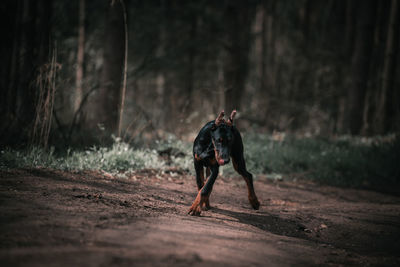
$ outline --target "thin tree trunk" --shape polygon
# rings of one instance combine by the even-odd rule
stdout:
[[[28,130],[32,125],[34,117],[36,95],[34,89],[31,85],[34,78],[35,68],[36,70],[34,52],[36,43],[35,42],[35,27],[36,7],[37,3],[27,0],[22,2],[22,15],[21,44],[18,57],[20,62],[18,71],[16,74],[18,77],[18,73],[24,73],[20,80],[16,76],[12,78],[17,80],[16,89],[17,87],[16,103],[17,115],[20,125],[18,126]],[[28,133],[22,133],[26,138]]]
[[[106,22],[104,40],[104,46],[103,63],[102,76],[100,82],[100,87],[96,97],[96,101],[99,106],[97,107],[98,119],[95,123],[104,126],[104,132],[105,137],[109,137],[110,134],[116,134],[117,132],[120,97],[122,72],[123,72],[124,52],[124,25],[121,5],[117,4],[113,4],[109,7]]]
[[[240,109],[241,100],[245,87],[248,70],[248,58],[251,41],[251,28],[252,20],[254,17],[255,9],[252,5],[241,4],[240,1],[227,6],[225,21],[227,28],[227,42],[228,46],[226,56],[224,62],[225,99],[225,108],[227,113],[229,113],[235,109]]]
[[[309,41],[310,33],[309,35],[310,30],[311,12],[312,7],[314,3],[313,2],[312,0],[306,0],[304,7],[304,14],[302,20],[302,28],[305,42],[304,42],[306,49],[308,46]]]
[[[262,8],[261,35],[260,71],[261,75],[260,80],[260,91],[262,99],[261,103],[263,108],[262,113],[266,119],[270,111],[270,107],[271,87],[271,77],[270,73],[272,73],[272,67],[269,65],[270,61],[269,56],[270,58],[272,47],[270,42],[272,27],[271,28],[272,20],[272,16],[269,9],[271,5],[268,1],[263,1],[261,8]],[[268,125],[268,121],[267,119],[264,121],[265,125]]]
[[[190,107],[190,103],[192,103],[192,97],[194,89],[195,75],[195,69],[197,49],[196,50],[197,40],[197,20],[199,19],[194,14],[191,20],[190,37],[190,41],[189,39],[190,45],[188,58],[187,81],[186,91],[187,93],[187,98],[183,104],[182,116],[186,116],[185,115]]]
[[[266,61],[268,66],[268,70],[266,73],[268,82],[269,92],[269,103],[271,106],[271,99],[274,97],[275,87],[277,81],[277,77],[276,72],[277,74],[275,46],[276,36],[277,31],[276,30],[277,23],[274,16],[275,12],[275,8],[276,2],[271,0],[268,5],[267,20],[267,47],[266,56],[267,60]]]
[[[218,105],[217,110],[214,111],[214,113],[219,112],[221,111],[219,110],[226,106],[225,99],[225,88],[224,83],[225,85],[224,76],[224,70],[222,62],[223,62],[222,57],[223,56],[219,56],[220,59],[217,60],[217,81],[218,89],[217,87],[218,93]]]
[[[268,26],[267,13],[267,8],[265,3],[263,3],[262,8],[262,22],[261,29],[261,59],[260,57],[261,72],[260,89],[263,94],[265,93],[265,97],[267,97],[266,90],[267,92],[267,51],[268,49],[267,44],[268,46],[267,39],[267,30]]]
[[[345,36],[344,55],[348,58],[352,53],[354,41],[354,12],[354,5],[355,1],[351,0],[347,0],[346,9],[346,13],[345,32]]]
[[[161,129],[167,129],[169,125],[168,120],[170,118],[171,106],[169,99],[168,88],[169,90],[168,73],[168,68],[159,68],[156,80],[157,88],[157,97],[155,103],[154,112],[159,121],[157,126]],[[162,5],[162,9],[163,13],[161,18],[160,18],[158,42],[158,46],[156,54],[157,58],[162,58],[166,55],[168,40],[168,30],[171,26],[171,13],[170,9],[171,1],[161,1]]]
[[[52,7],[53,1],[51,0],[42,0],[37,2],[37,14],[35,23],[36,23],[35,35],[36,41],[36,46],[37,50],[35,56],[35,62],[36,68],[41,67],[45,64],[51,62],[50,50],[51,22],[50,18],[51,18]]]
[[[128,34],[127,17],[127,13],[125,4],[123,0],[119,0],[122,7],[124,22],[124,39],[125,37],[124,62],[123,81],[121,91],[119,110],[118,123],[118,137],[122,137],[121,136],[123,117],[124,107],[126,91],[127,75],[128,52]]]
[[[58,66],[56,62],[56,48],[53,52],[52,58],[50,58],[51,25],[50,21],[52,10],[52,0],[43,0],[36,3],[36,12],[34,18],[34,36],[35,48],[33,52],[33,78],[30,82],[30,88],[31,92],[34,96],[34,100],[30,99],[25,99],[28,101],[35,104],[34,116],[32,120],[33,127],[30,130],[30,144],[47,148],[47,145],[51,128],[52,116],[55,91],[55,79]]]
[[[347,97],[347,115],[344,129],[354,135],[359,134],[362,127],[364,106],[366,90],[367,86],[371,52],[372,48],[375,12],[375,1],[371,0],[359,1],[358,12],[359,12],[357,20],[355,42],[355,50],[352,59],[351,75],[352,74],[350,86]]]
[[[2,67],[0,71],[1,72],[0,91],[0,144],[7,143],[9,138],[13,136],[13,131],[17,131],[19,130],[12,127],[15,125],[15,95],[16,97],[15,79],[18,67],[18,57],[17,57],[20,47],[21,12],[22,0],[18,0],[14,2],[8,0],[3,7],[9,14],[5,19],[5,25],[11,25],[10,31],[5,32],[3,36],[3,44],[0,48],[0,53],[3,58]]]
[[[370,85],[368,89],[367,89],[364,107],[363,123],[363,127],[361,133],[364,135],[370,135],[374,133],[375,129],[375,117],[379,99],[381,84],[381,75],[383,71],[384,60],[385,46],[387,31],[387,24],[389,23],[388,16],[388,10],[390,7],[390,1],[378,1],[376,9],[376,21],[375,21],[373,46],[372,50],[370,66],[370,72],[378,74],[371,77]]]
[[[82,103],[83,91],[82,85],[83,79],[83,65],[84,61],[85,41],[85,0],[79,0],[79,15],[78,38],[78,48],[77,57],[76,80],[75,97],[74,102],[74,113],[78,111],[81,101]]]
[[[391,102],[392,101],[394,76],[395,66],[397,56],[398,28],[398,0],[392,0],[391,5],[388,29],[386,44],[382,77],[381,84],[381,92],[379,98],[378,105],[375,118],[375,132],[381,134],[385,133],[389,130],[391,117],[393,112]]]
[[[10,67],[8,81],[6,89],[7,91],[5,99],[2,100],[7,102],[5,103],[7,108],[6,111],[7,115],[12,117],[14,120],[17,113],[16,106],[16,101],[18,81],[17,82],[16,75],[20,67],[20,61],[18,56],[21,48],[21,38],[22,26],[21,28],[23,1],[19,0],[17,3],[15,20],[14,25],[14,32],[13,39],[12,52],[10,62]]]
[[[10,120],[7,131],[16,134],[10,138],[24,142],[28,140],[34,121],[38,91],[34,84],[39,68],[48,61],[51,26],[50,20],[52,9],[52,1],[48,0],[36,1],[20,0],[15,3],[15,20],[13,29],[14,31],[10,41],[12,44],[9,57],[10,61],[9,66],[5,96],[7,102],[5,107],[5,112]]]

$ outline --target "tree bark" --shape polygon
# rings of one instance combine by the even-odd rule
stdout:
[[[35,39],[35,30],[36,6],[36,2],[25,0],[22,5],[22,19],[21,40],[21,44],[19,52],[19,69],[13,78],[17,80],[16,111],[20,127],[26,128],[30,128],[34,118],[35,106],[34,100],[36,99],[35,91],[31,84],[34,78],[35,70],[35,60],[34,49],[36,44]],[[20,80],[16,76],[20,73],[24,73]]]
[[[122,7],[124,27],[124,53],[123,74],[123,80],[121,89],[120,100],[119,108],[118,125],[118,137],[121,137],[122,126],[125,100],[127,81],[127,76],[128,54],[128,33],[127,14],[126,7],[124,1],[125,0],[119,0],[121,7]]]
[[[251,41],[251,25],[255,12],[255,8],[249,4],[234,1],[236,2],[229,2],[225,12],[226,36],[226,50],[224,62],[225,99],[225,105],[226,113],[230,113],[234,109],[240,109],[241,100],[245,87],[246,80],[248,72],[248,58]]]
[[[12,25],[12,30],[8,32],[9,35],[5,37],[4,43],[7,45],[1,46],[4,50],[0,51],[5,57],[6,65],[2,67],[2,74],[1,97],[1,105],[0,109],[3,120],[1,125],[7,127],[15,119],[16,113],[16,93],[17,79],[15,78],[19,68],[19,54],[21,39],[21,31],[22,11],[21,11],[23,2],[19,0],[14,3],[8,3],[4,11],[10,12],[9,18],[9,24]]]
[[[272,98],[274,97],[274,90],[276,83],[277,79],[276,57],[275,50],[276,32],[277,34],[276,28],[277,24],[274,17],[275,11],[276,1],[269,1],[267,7],[266,20],[267,18],[267,27],[266,31],[267,31],[266,43],[267,41],[266,62],[268,70],[266,70],[266,79],[267,79],[269,99],[268,103],[271,107]],[[269,114],[266,114],[267,118]]]
[[[267,10],[265,2],[262,3],[261,10],[262,14],[260,15],[262,16],[261,21],[261,40],[260,71],[261,76],[260,83],[260,88],[261,92],[266,94],[267,86],[267,75],[266,77],[267,69],[267,49],[268,51],[267,42],[267,31],[268,25],[267,14]]]
[[[36,46],[37,50],[35,55],[36,59],[36,67],[40,67],[44,64],[51,62],[50,52],[51,20],[50,21],[52,11],[52,7],[53,1],[51,0],[42,0],[37,2],[37,14],[35,23],[36,23],[35,35],[36,41]]]
[[[312,8],[314,4],[312,0],[306,0],[303,9],[304,10],[302,15],[303,15],[301,19],[301,25],[304,38],[305,47],[307,48],[307,46],[309,39],[310,26],[311,18],[311,14]]]
[[[362,127],[364,106],[370,63],[371,52],[372,48],[375,12],[375,0],[359,1],[358,4],[358,11],[356,27],[355,48],[352,58],[351,69],[351,81],[347,96],[347,103],[346,112],[347,116],[345,120],[345,131],[350,133],[353,135],[359,134]]]
[[[2,115],[6,117],[9,121],[4,129],[7,133],[2,133],[1,138],[9,138],[19,142],[19,143],[27,141],[34,121],[38,90],[34,82],[37,77],[39,68],[48,61],[50,41],[51,25],[50,21],[52,12],[52,0],[33,1],[23,0],[18,0],[12,5],[7,5],[13,21],[9,20],[12,31],[9,36],[4,37],[8,40],[4,42],[8,51],[5,59],[7,71],[3,74],[8,76],[3,80],[4,84],[2,95],[4,97],[1,102],[2,106]]]
[[[392,104],[393,89],[394,75],[397,55],[398,31],[398,10],[399,6],[398,4],[398,0],[392,0],[391,4],[389,21],[384,60],[383,73],[382,71],[381,89],[376,113],[375,118],[375,133],[382,134],[387,132],[390,128],[391,118],[394,112]]]
[[[354,7],[355,1],[351,0],[347,0],[346,7],[346,12],[345,33],[345,38],[344,53],[342,53],[346,56],[351,56],[353,50],[354,40],[354,17],[355,9]]]
[[[109,6],[106,21],[104,40],[104,48],[103,61],[102,76],[100,82],[100,87],[96,99],[99,106],[97,107],[98,117],[97,124],[102,124],[105,130],[104,135],[117,134],[118,117],[120,94],[122,74],[123,70],[124,52],[124,25],[121,5],[115,3]]]
[[[84,61],[85,41],[85,0],[79,0],[79,14],[78,37],[78,46],[77,57],[76,80],[75,97],[74,102],[74,112],[77,112],[82,101],[83,93],[82,83],[83,81],[83,65]]]
[[[22,0],[16,1],[7,1],[0,10],[4,23],[10,27],[10,31],[5,31],[3,34],[3,38],[2,45],[0,45],[0,53],[2,56],[2,67],[0,71],[1,75],[0,88],[0,144],[8,143],[6,139],[10,134],[10,130],[16,121],[15,105],[16,103],[15,73],[17,73],[18,65],[18,54],[20,47],[21,14]]]
[[[272,84],[271,80],[273,71],[272,70],[272,66],[270,58],[273,48],[271,44],[271,40],[272,36],[271,32],[272,30],[272,16],[271,12],[272,6],[270,1],[263,1],[261,7],[262,11],[261,26],[261,41],[260,64],[260,95],[262,99],[261,103],[263,108],[261,114],[268,118],[270,110],[270,99],[272,95],[271,88],[272,90]],[[264,124],[268,126],[268,119],[264,120]]]
[[[261,42],[260,65],[260,71],[261,75],[260,84],[260,89],[263,95],[266,99],[265,98],[265,103],[267,106],[268,98],[268,76],[267,78],[268,68],[267,61],[268,59],[267,54],[270,48],[269,46],[268,48],[268,17],[267,13],[268,11],[267,2],[263,2],[261,7],[262,11],[261,26]]]
[[[196,47],[197,43],[197,20],[198,20],[197,16],[193,15],[191,19],[190,35],[190,39],[189,41],[190,43],[188,59],[187,80],[187,102],[191,103],[191,100],[194,88],[195,74],[195,68],[197,51]],[[185,108],[188,104],[185,103]]]

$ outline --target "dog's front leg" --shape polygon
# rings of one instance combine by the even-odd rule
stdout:
[[[210,166],[211,173],[207,180],[205,185],[199,190],[197,196],[192,205],[188,213],[192,215],[200,215],[203,206],[204,207],[209,207],[209,197],[211,193],[213,186],[218,175],[219,167],[217,164]]]
[[[204,172],[202,163],[199,160],[195,159],[194,162],[195,171],[196,175],[196,181],[199,192],[203,187],[204,185]]]

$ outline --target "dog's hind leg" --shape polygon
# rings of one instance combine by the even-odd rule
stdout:
[[[247,185],[248,193],[248,198],[251,205],[254,209],[259,209],[260,204],[254,190],[253,182],[253,178],[251,173],[247,171],[244,159],[243,154],[239,154],[239,155],[232,156],[232,161],[234,168],[244,179]]]

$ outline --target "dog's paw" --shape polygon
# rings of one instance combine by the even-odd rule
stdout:
[[[206,198],[206,199],[201,207],[202,207],[202,210],[206,211],[210,209],[211,209],[210,203],[209,202],[209,198]]]
[[[188,214],[192,215],[193,216],[200,216],[201,212],[201,208],[200,205],[193,203],[190,209],[189,210]]]
[[[258,201],[257,197],[249,197],[249,201],[251,205],[254,208],[252,209],[258,210],[260,206],[260,202]]]
[[[207,210],[210,208],[208,196],[202,196],[200,192],[200,190],[197,196],[189,210],[188,213],[189,214],[193,216],[198,216],[200,215],[202,210]]]

